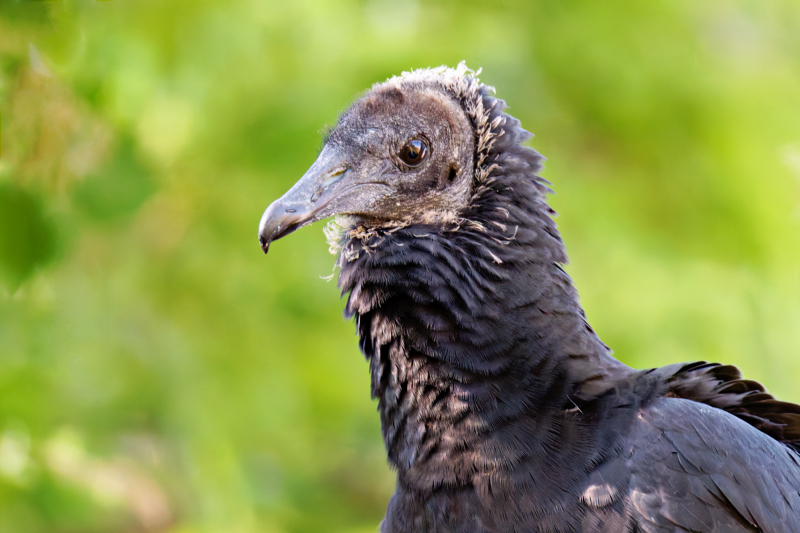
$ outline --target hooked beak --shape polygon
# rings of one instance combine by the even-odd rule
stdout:
[[[298,182],[284,195],[269,206],[262,216],[259,227],[259,240],[262,250],[267,253],[270,243],[302,227],[332,215],[348,213],[356,214],[366,211],[376,198],[385,196],[391,189],[385,184],[372,181],[363,181],[354,176],[354,172],[338,149],[326,145],[315,162]]]

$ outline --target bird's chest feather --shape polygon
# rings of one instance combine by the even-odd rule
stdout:
[[[526,526],[522,531],[573,531],[586,517],[587,506],[581,497],[592,484],[589,475],[597,464],[619,453],[618,442],[599,440],[595,421],[575,410],[564,409],[569,383],[564,366],[548,353],[553,349],[548,338],[537,329],[524,313],[536,313],[550,304],[540,291],[526,287],[527,301],[513,301],[522,311],[503,308],[509,283],[497,270],[488,289],[469,276],[476,266],[468,261],[422,254],[431,244],[411,233],[393,237],[388,249],[386,240],[343,268],[339,282],[349,294],[346,312],[355,316],[362,351],[370,364],[373,396],[378,399],[384,439],[390,463],[398,470],[398,490],[392,500],[382,531],[506,531]],[[436,247],[443,256],[449,249],[439,243]],[[610,498],[603,507],[613,507]]]

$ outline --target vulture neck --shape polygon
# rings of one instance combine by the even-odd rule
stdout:
[[[562,422],[564,412],[611,388],[614,381],[632,370],[616,361],[586,321],[569,276],[559,266],[568,259],[544,196],[549,190],[535,174],[540,156],[533,150],[516,146],[519,150],[508,164],[500,165],[488,181],[476,187],[473,198],[458,224],[365,229],[355,224],[345,234],[339,285],[348,294],[345,315],[355,317],[362,352],[370,363],[372,395],[378,399],[383,435],[391,463],[398,469],[400,486],[423,494],[442,486],[454,487],[471,485],[476,474],[499,470],[524,456],[547,459],[547,431]]]

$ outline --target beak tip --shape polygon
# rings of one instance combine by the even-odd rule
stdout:
[[[259,243],[263,252],[267,253],[271,242],[279,239],[302,227],[334,213],[329,204],[343,192],[340,185],[349,168],[341,153],[328,147],[324,147],[318,159],[297,183],[285,194],[274,202],[263,212],[259,225]]]

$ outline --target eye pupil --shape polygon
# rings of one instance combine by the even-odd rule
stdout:
[[[422,143],[418,140],[409,142],[409,148],[407,154],[408,154],[408,158],[412,160],[416,160],[420,156],[422,149]]]
[[[422,139],[413,139],[405,144],[399,155],[402,161],[406,164],[413,167],[419,165],[426,156],[427,154],[427,145]]]

